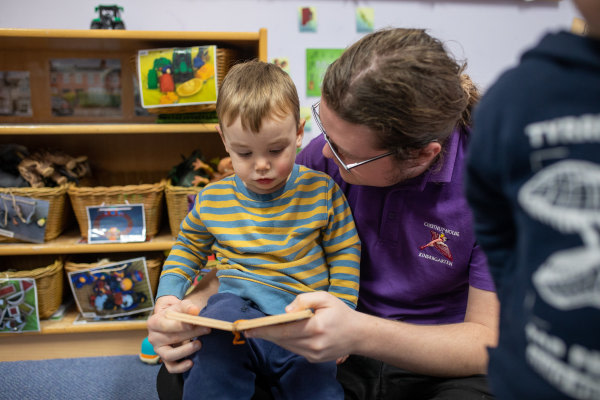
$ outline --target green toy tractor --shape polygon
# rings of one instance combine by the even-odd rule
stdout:
[[[120,17],[120,13],[124,8],[117,5],[100,5],[95,8],[95,12],[99,12],[99,17],[92,20],[90,28],[93,29],[126,29],[123,21]]]

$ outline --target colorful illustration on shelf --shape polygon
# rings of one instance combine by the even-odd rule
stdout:
[[[121,61],[117,59],[50,59],[51,114],[58,117],[77,116],[100,118],[121,116]]]
[[[29,71],[0,71],[0,115],[7,116],[32,116],[31,96]]]
[[[147,50],[139,50],[138,55],[138,67],[141,104],[145,108],[206,104],[215,103],[217,97],[216,46],[200,46],[185,48],[178,48]]]
[[[17,332],[40,331],[40,325],[38,309],[36,286],[35,280],[31,278],[11,278],[9,279],[0,281],[0,332],[13,333]]]
[[[306,49],[306,74],[307,72],[306,81],[307,86],[306,97],[321,97],[321,89],[320,89],[323,78],[328,66],[338,58],[343,53],[344,49]]]
[[[359,33],[366,33],[373,32],[374,28],[374,9],[370,7],[357,7],[355,12],[356,18],[356,31]]]
[[[46,229],[46,222],[48,217],[49,201],[34,198],[17,196],[10,193],[0,193],[0,235],[36,243],[43,243]]]
[[[109,318],[145,312],[153,308],[153,296],[150,286],[145,258],[142,257],[104,265],[98,267],[68,273],[70,285],[79,310],[85,318]]]
[[[146,238],[146,232],[144,208],[144,204],[123,204],[121,205],[97,206],[87,206],[86,209],[88,217],[88,239],[89,243],[116,243],[143,242]]]
[[[298,14],[299,20],[299,32],[317,32],[317,16],[315,7],[300,7],[298,11],[299,15]]]
[[[279,57],[271,59],[271,63],[272,63],[278,66],[287,73],[289,74],[290,72],[290,65],[289,58],[285,57]]]

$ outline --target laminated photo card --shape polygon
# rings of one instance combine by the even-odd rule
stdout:
[[[145,241],[146,237],[146,226],[144,208],[144,204],[121,204],[119,205],[87,206],[86,210],[88,218],[88,243],[118,243],[141,242]]]
[[[171,48],[148,50],[139,50],[138,55],[138,70],[141,101],[142,107],[149,109],[156,108],[211,104],[216,103],[218,89],[217,80],[216,45],[182,48]]]
[[[49,208],[49,201],[28,197],[16,196],[10,193],[0,193],[0,235],[8,237],[36,243],[43,243],[45,234]]]
[[[35,279],[31,278],[10,278],[6,279],[0,279],[0,333],[35,332],[40,331],[40,324],[38,306],[37,293]]]
[[[146,312],[152,310],[154,305],[153,298],[147,271],[146,261],[145,257],[141,257],[68,273],[68,278],[78,309],[84,318],[110,318]]]

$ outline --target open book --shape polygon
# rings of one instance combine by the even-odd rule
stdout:
[[[239,332],[250,329],[260,327],[278,324],[295,321],[303,319],[310,318],[313,314],[311,309],[301,311],[269,316],[246,320],[239,320],[234,322],[230,322],[216,319],[197,316],[171,311],[166,311],[165,316],[170,319],[206,327],[230,331],[235,332]]]

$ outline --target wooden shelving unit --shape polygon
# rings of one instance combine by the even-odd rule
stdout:
[[[40,333],[3,334],[0,344],[0,361],[13,361],[43,359],[104,356],[130,354],[134,355],[139,353],[142,340],[147,336],[146,321],[93,323],[87,324],[73,324],[79,312],[72,308],[60,321],[43,320]]]
[[[18,143],[32,150],[39,148],[55,148],[74,156],[87,155],[93,171],[103,174],[141,172],[165,177],[169,170],[196,149],[200,149],[207,159],[224,156],[224,149],[213,124],[175,123],[156,123],[156,115],[144,116],[136,115],[134,97],[135,58],[139,49],[147,49],[212,45],[235,50],[236,61],[254,59],[267,60],[267,30],[262,28],[255,32],[202,32],[90,30],[0,29],[0,71],[29,71],[32,116],[0,115],[0,144]],[[43,321],[41,333],[3,334],[0,344],[0,361],[124,354],[138,354],[142,339],[147,335],[145,321],[132,322],[73,325],[77,312],[71,309],[61,321]],[[115,58],[121,61],[121,114],[115,117],[99,118],[75,116],[56,116],[52,114],[51,105],[49,63],[52,58]],[[111,253],[164,251],[170,249],[174,242],[163,215],[163,231],[155,237],[143,243],[114,244],[91,244],[80,243],[79,229],[73,227],[56,239],[43,244],[13,243],[0,243],[0,273],[2,269],[2,258],[36,255],[106,254]],[[16,345],[21,351],[14,352]]]
[[[4,124],[0,125],[0,135],[21,135],[25,136],[38,135],[102,135],[121,134],[125,133],[130,134],[141,134],[145,135],[160,134],[187,134],[210,133],[215,131],[214,124],[155,124],[140,123],[136,124],[30,124]]]
[[[124,252],[138,252],[161,251],[169,250],[175,242],[170,232],[165,231],[145,242],[133,243],[103,244],[88,244],[81,241],[80,232],[75,230],[69,230],[57,238],[42,244],[18,243],[8,243],[0,244],[0,256],[28,255],[41,254],[54,254],[58,255],[71,254],[117,253]]]

